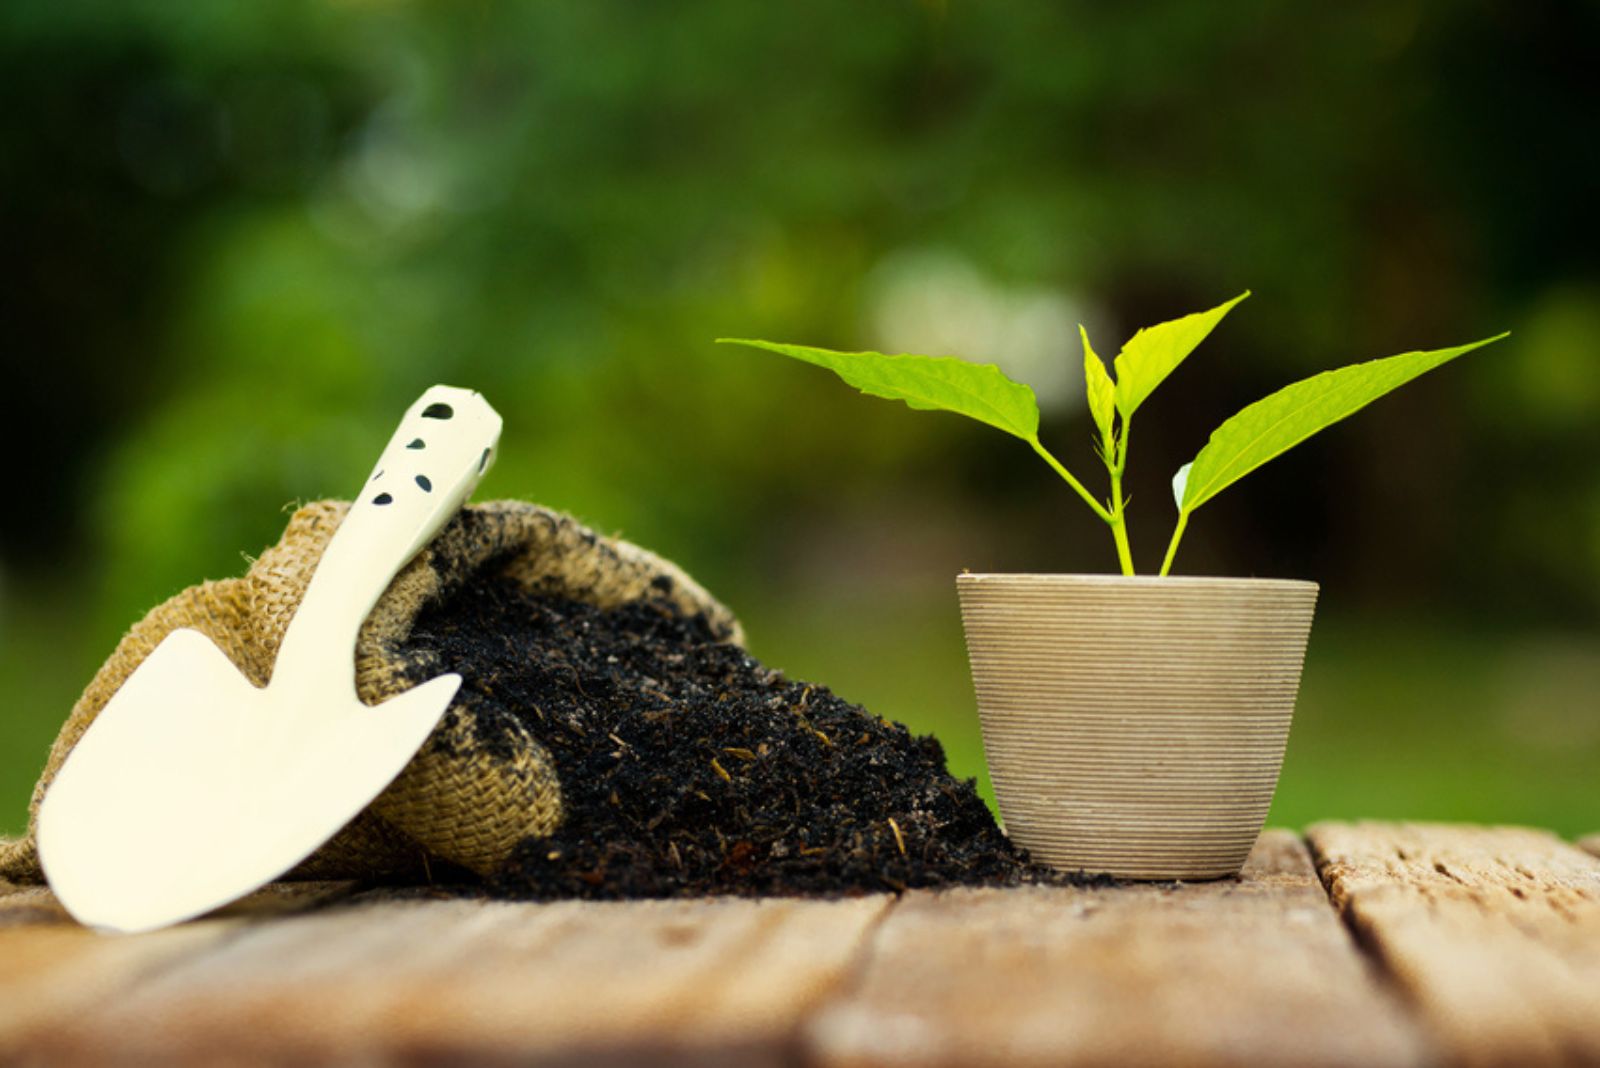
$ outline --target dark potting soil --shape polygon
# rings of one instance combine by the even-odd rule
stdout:
[[[514,717],[547,747],[559,772],[565,815],[555,835],[525,841],[487,884],[496,896],[616,898],[716,894],[830,894],[951,885],[1071,881],[1029,861],[1001,832],[970,781],[950,776],[938,740],[914,735],[813,684],[788,679],[736,646],[716,641],[703,618],[685,618],[664,601],[640,601],[607,611],[569,600],[534,595],[488,575],[420,615],[407,650],[438,671],[458,671],[485,744],[496,744],[494,724]]]

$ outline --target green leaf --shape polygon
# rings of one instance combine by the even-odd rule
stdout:
[[[1102,360],[1093,350],[1084,327],[1080,325],[1080,335],[1083,343],[1087,402],[1094,421],[1107,445],[1112,441],[1115,406],[1115,387]]]
[[[1116,405],[1126,420],[1169,374],[1196,348],[1231,309],[1251,294],[1247,291],[1216,308],[1139,330],[1126,344],[1115,360],[1116,380]]]
[[[872,352],[847,353],[804,346],[747,339],[718,339],[720,343],[737,344],[770,351],[832,370],[847,383],[869,395],[902,401],[913,409],[950,411],[970,417],[1035,444],[1038,440],[1039,412],[1032,388],[1013,381],[992,364],[978,364],[952,357],[932,357],[908,354],[888,355]]]
[[[1433,351],[1410,352],[1332,370],[1292,384],[1243,409],[1218,427],[1188,467],[1179,502],[1180,512],[1193,511],[1235,481],[1304,440],[1426,372],[1475,349],[1508,336],[1504,333],[1469,344]]]
[[[1184,508],[1184,499],[1187,485],[1194,462],[1183,464],[1173,477],[1172,484],[1175,502],[1180,511]]]

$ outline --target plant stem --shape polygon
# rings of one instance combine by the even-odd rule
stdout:
[[[1122,573],[1128,577],[1135,574],[1126,527],[1126,503],[1122,489],[1122,476],[1125,468],[1131,419],[1124,415],[1122,423],[1120,441],[1106,441],[1107,465],[1110,478],[1111,493],[1110,524]]]
[[[1135,572],[1131,556],[1131,550],[1127,536],[1125,518],[1119,509],[1110,521],[1113,536],[1122,573],[1126,576],[1133,576]]]
[[[1101,518],[1108,523],[1112,522],[1112,515],[1058,460],[1035,439],[1029,442],[1037,454],[1045,460],[1091,508]]]
[[[1179,517],[1170,542],[1160,571],[1162,577],[1167,576],[1172,564],[1178,547],[1186,528],[1189,514],[1188,510],[1180,510]]]

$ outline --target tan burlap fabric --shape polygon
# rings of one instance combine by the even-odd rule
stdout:
[[[675,565],[626,542],[601,536],[563,515],[528,503],[505,501],[467,507],[391,584],[361,629],[353,664],[359,697],[373,705],[406,690],[434,672],[431,665],[406,660],[401,649],[420,610],[488,570],[535,592],[558,594],[608,607],[646,596],[666,599],[687,614],[704,613],[717,636],[739,643],[743,637],[736,618]],[[563,816],[559,775],[544,747],[517,725],[521,744],[490,750],[475,741],[475,711],[468,696],[459,697],[423,748],[391,786],[348,826],[294,871],[304,879],[420,875],[435,857],[487,874],[524,838],[551,833]],[[261,556],[243,577],[193,586],[154,609],[129,631],[77,701],[54,743],[32,798],[31,817],[67,754],[127,677],[171,630],[189,626],[209,636],[257,686],[267,683],[279,644],[324,548],[349,506],[345,502],[325,501],[304,506],[293,515],[280,542]],[[41,877],[31,831],[23,840],[0,844],[0,879],[37,882]],[[151,828],[152,849],[159,849],[160,828]]]

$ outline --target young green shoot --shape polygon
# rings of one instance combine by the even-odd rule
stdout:
[[[1107,471],[1108,497],[1100,500],[1040,442],[1040,413],[1033,389],[1006,376],[997,366],[948,357],[837,351],[750,339],[722,339],[718,341],[767,350],[825,368],[867,395],[902,401],[913,409],[950,411],[990,425],[1025,441],[1109,527],[1122,574],[1135,575],[1128,533],[1128,500],[1123,490],[1134,413],[1238,303],[1250,295],[1248,291],[1214,308],[1140,330],[1119,351],[1109,371],[1080,325],[1087,402],[1095,433],[1095,449]],[[1413,379],[1468,352],[1508,336],[1503,334],[1451,348],[1404,353],[1324,372],[1293,384],[1248,406],[1220,425],[1191,462],[1182,466],[1172,480],[1178,516],[1159,574],[1168,575],[1191,514],[1223,489],[1271,459]]]

